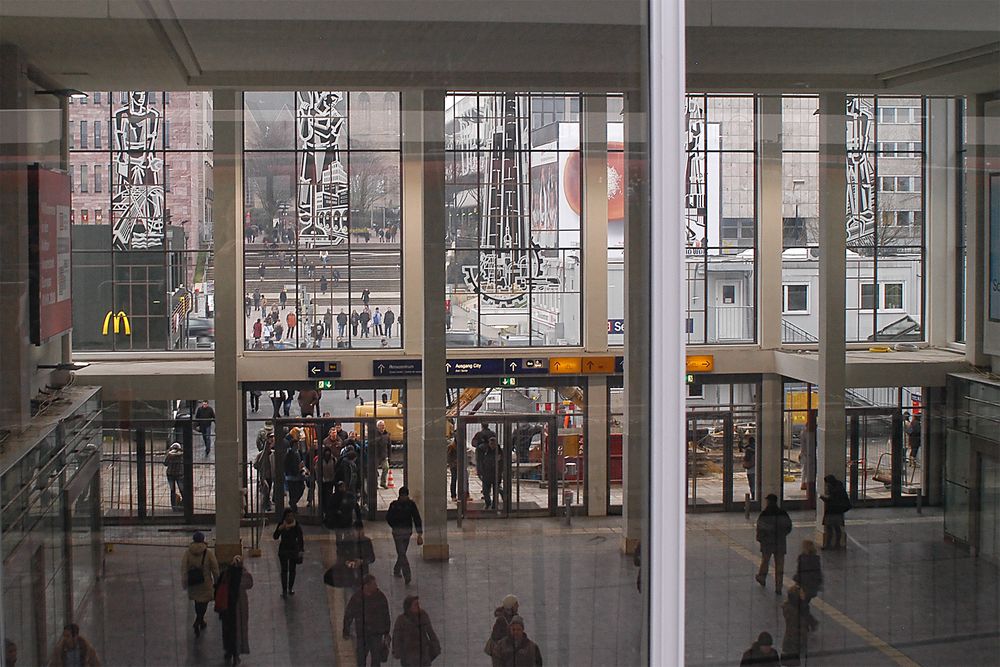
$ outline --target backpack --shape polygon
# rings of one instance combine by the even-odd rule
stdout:
[[[188,587],[198,586],[205,582],[204,567],[205,557],[207,553],[207,548],[203,553],[201,561],[201,565],[197,567],[193,566],[187,570],[187,583]]]

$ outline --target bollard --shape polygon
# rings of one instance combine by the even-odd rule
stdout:
[[[563,501],[565,509],[565,523],[567,526],[571,526],[571,508],[574,498],[574,494],[572,490],[566,489],[563,493]]]
[[[748,520],[750,519],[751,503],[751,498],[749,493],[745,493],[744,507],[744,511],[745,519]]]

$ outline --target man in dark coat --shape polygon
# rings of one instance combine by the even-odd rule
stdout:
[[[392,648],[394,657],[400,660],[402,667],[429,667],[441,651],[440,642],[431,624],[428,614],[420,608],[418,596],[407,596],[403,603],[403,612],[396,620],[393,632]]]
[[[766,498],[766,505],[758,518],[756,528],[756,538],[760,545],[761,555],[761,563],[755,579],[761,586],[765,586],[770,562],[773,554],[775,562],[775,589],[777,595],[781,595],[787,536],[792,531],[792,522],[787,512],[778,506],[778,497],[774,494],[769,494]]]
[[[414,528],[417,533],[417,545],[423,545],[421,516],[415,502],[410,499],[407,487],[400,487],[398,500],[391,502],[386,514],[386,520],[392,530],[397,556],[393,569],[393,573],[395,577],[403,576],[407,585],[410,583],[412,575],[410,565],[406,554]]]
[[[826,493],[820,496],[824,503],[824,515],[823,519],[824,531],[823,550],[832,549],[846,548],[847,544],[845,526],[845,515],[852,507],[850,498],[843,483],[832,474],[828,474],[824,478]]]
[[[371,654],[371,666],[376,667],[382,663],[384,647],[389,635],[391,622],[387,598],[378,587],[376,579],[373,575],[367,575],[362,578],[362,587],[352,595],[346,607],[343,624],[343,639],[350,639],[350,628],[354,624],[357,641],[356,656],[358,667],[365,667],[367,655]]]
[[[744,652],[740,663],[740,667],[751,667],[761,665],[773,665],[777,667],[781,664],[779,655],[773,646],[773,638],[770,633],[765,631],[760,633],[757,639],[748,650]]]
[[[496,437],[490,437],[487,443],[477,446],[477,462],[479,466],[479,474],[481,479],[484,499],[486,509],[497,509],[500,493],[500,485],[502,476],[501,469],[503,462],[498,442]]]

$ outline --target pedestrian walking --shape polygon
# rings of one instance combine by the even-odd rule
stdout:
[[[479,465],[479,472],[482,483],[483,494],[485,503],[485,509],[496,509],[499,501],[500,491],[500,481],[501,452],[496,436],[489,438],[486,444],[481,444],[477,450],[477,461]]]
[[[265,276],[266,271],[266,267],[265,262],[261,261],[258,268],[258,274],[260,279],[263,280]]]
[[[440,642],[433,628],[428,614],[420,608],[419,596],[407,596],[403,602],[403,612],[395,621],[392,638],[392,651],[403,667],[429,667],[441,652]]]
[[[846,548],[847,542],[845,524],[845,514],[853,507],[850,498],[843,483],[832,474],[824,476],[825,488],[825,493],[819,497],[824,503],[824,514],[823,518],[824,532],[822,550]]]
[[[450,496],[452,501],[457,502],[458,484],[458,469],[459,467],[456,438],[451,437],[446,452],[446,460],[450,476]]]
[[[273,429],[264,432],[264,444],[258,444],[261,449],[255,459],[253,465],[257,472],[258,488],[263,511],[267,512],[271,511],[271,497],[273,485],[274,462],[273,457],[275,435]]]
[[[384,331],[382,321],[382,315],[380,311],[379,307],[376,307],[374,312],[372,316],[372,323],[374,330],[375,335],[380,336],[380,337],[384,335]]]
[[[756,527],[756,539],[760,545],[761,557],[761,563],[755,579],[762,586],[766,586],[766,582],[770,561],[773,555],[775,563],[774,577],[776,595],[781,595],[787,536],[792,531],[792,522],[787,512],[778,506],[778,497],[774,494],[768,494],[765,507],[758,517]]]
[[[484,648],[484,652],[492,657],[492,667],[499,667],[501,663],[498,655],[494,655],[495,650],[501,641],[509,635],[509,628],[511,620],[518,615],[519,605],[518,598],[512,594],[508,594],[501,601],[501,605],[494,610],[495,621]]]
[[[289,506],[297,510],[297,505],[305,491],[305,467],[300,450],[300,441],[302,437],[301,428],[293,427],[286,436],[285,440],[287,448],[285,454],[283,468],[285,483],[289,498]]]
[[[804,590],[806,602],[810,602],[823,589],[823,578],[821,562],[815,543],[811,540],[803,540],[802,545],[802,552],[798,555],[796,573],[792,579]]]
[[[355,308],[352,312],[350,316],[351,336],[355,338],[359,337],[360,316]]]
[[[384,314],[383,318],[383,322],[385,330],[385,336],[391,338],[392,336],[392,327],[396,320],[395,314],[391,308],[387,308]]]
[[[345,610],[343,625],[343,638],[348,641],[351,637],[351,627],[354,626],[356,641],[356,663],[358,667],[365,667],[368,656],[371,656],[370,666],[377,667],[388,659],[390,624],[391,620],[387,598],[378,587],[376,578],[370,574],[363,577],[361,588],[352,595]]]
[[[270,399],[272,403],[273,411],[272,419],[278,419],[281,415],[281,409],[285,399],[285,390],[276,389],[270,391]]]
[[[334,316],[332,312],[331,308],[327,308],[327,309],[323,316],[324,334],[327,337],[333,337],[333,328]]]
[[[392,531],[397,557],[393,570],[393,575],[397,577],[403,576],[406,584],[411,582],[412,575],[409,561],[406,554],[413,531],[417,531],[417,545],[423,545],[423,532],[421,516],[415,502],[410,499],[408,490],[405,486],[400,488],[397,500],[391,502],[386,513],[386,520]]]
[[[183,498],[184,490],[183,486],[184,466],[183,448],[181,444],[176,442],[171,444],[164,458],[163,464],[166,468],[166,475],[170,496],[171,508],[174,510],[183,509]]]
[[[387,431],[386,425],[383,420],[376,421],[376,431],[373,438],[374,451],[381,473],[379,484],[381,488],[388,488],[387,484],[390,462],[389,458],[391,450],[391,437]]]
[[[205,450],[205,457],[209,456],[211,451],[212,427],[216,417],[214,410],[210,405],[208,401],[203,401],[196,411],[194,416],[197,430],[201,433]]]
[[[295,330],[297,325],[297,317],[294,311],[290,311],[286,316],[286,338],[290,339],[294,337]]]
[[[524,630],[524,622],[521,616],[516,615],[511,619],[508,636],[501,640],[494,649],[493,656],[500,660],[497,664],[501,667],[542,667],[543,663],[540,649],[533,641],[529,639]]]
[[[363,303],[366,307],[370,305],[370,289],[366,288],[362,290],[361,297]]]
[[[263,325],[260,318],[257,318],[253,326],[252,331],[252,335],[254,339],[255,345],[259,345],[262,336],[263,330]]]
[[[757,640],[744,652],[740,663],[740,667],[755,667],[763,665],[767,665],[780,666],[781,662],[778,652],[773,648],[773,638],[771,634],[765,631],[759,634]]]
[[[756,457],[755,438],[750,436],[743,452],[743,456],[741,464],[746,473],[750,496],[751,500],[755,500],[756,480]]]
[[[782,612],[785,622],[785,633],[783,639],[781,653],[781,665],[789,667],[800,665],[801,658],[808,655],[808,640],[810,632],[818,628],[818,623],[811,613],[803,591],[799,585],[795,584],[789,588],[786,598],[782,605]]]
[[[249,295],[244,295],[244,317],[249,318],[251,311],[251,307],[252,303],[251,299]]]
[[[906,443],[909,454],[909,463],[913,467],[918,465],[922,434],[921,415],[915,412],[914,414],[904,413],[904,430]]]
[[[92,644],[80,634],[79,626],[73,622],[64,626],[63,632],[53,651],[52,657],[49,663],[51,667],[99,667],[101,663]]]
[[[250,409],[252,413],[257,413],[260,409],[260,400],[262,393],[262,391],[254,389],[249,391],[249,399]]]
[[[326,276],[322,275],[319,282],[320,290],[321,294],[326,294],[328,287],[328,280]]]
[[[276,526],[273,536],[274,540],[280,540],[278,548],[278,554],[280,565],[282,593],[283,598],[294,594],[294,588],[297,566],[303,562],[305,548],[303,532],[293,508],[286,508],[283,514],[283,521]]]
[[[287,289],[283,286],[281,291],[279,295],[279,304],[281,309],[284,310],[286,306],[288,297]]]
[[[204,534],[199,531],[193,534],[192,541],[182,557],[181,570],[182,588],[186,590],[189,599],[194,602],[194,608],[196,617],[193,626],[197,638],[206,627],[205,614],[209,603],[214,598],[213,585],[219,574],[219,566],[215,556],[207,547]]]
[[[240,655],[249,654],[248,627],[249,607],[247,591],[253,587],[253,576],[244,566],[242,556],[236,555],[220,575],[215,592],[215,610],[219,615],[222,628],[222,636],[226,664],[240,664]]]
[[[297,398],[302,417],[312,417],[317,413],[322,395],[318,389],[311,387],[299,390]]]
[[[345,532],[340,540],[336,542],[336,553],[337,561],[344,563],[350,568],[360,570],[362,577],[368,575],[370,566],[376,559],[373,542],[370,538],[365,535],[363,526],[359,525]]]
[[[342,307],[336,318],[337,326],[337,336],[342,337],[346,335],[346,329],[350,319]]]

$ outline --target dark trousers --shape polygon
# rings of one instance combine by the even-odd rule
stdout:
[[[365,667],[367,655],[371,655],[371,659],[370,666],[375,667],[383,663],[379,658],[383,641],[383,635],[375,635],[367,636],[359,635],[357,638],[356,663],[358,667]]]
[[[747,469],[747,477],[750,495],[751,499],[755,499],[755,480],[756,482],[755,471],[752,469]]]
[[[410,580],[412,575],[409,561],[406,553],[409,546],[412,533],[393,533],[393,539],[397,555],[397,559],[392,570],[394,575],[401,573],[406,581]]]
[[[220,619],[222,627],[222,633],[225,656],[239,656],[239,648],[237,638],[237,619],[236,610],[232,608],[220,613]]]
[[[283,398],[276,398],[272,397],[271,399],[273,407],[273,413],[272,418],[276,419],[280,417],[280,413],[283,402]]]
[[[260,396],[251,392],[249,400],[250,406],[252,412],[258,412],[260,408]]]
[[[211,448],[212,424],[209,422],[202,425],[201,429],[201,433],[203,441],[205,448],[205,452],[206,456],[210,454]]]
[[[200,624],[204,623],[205,614],[209,603],[207,602],[201,602],[195,601],[194,605],[196,617],[196,623]]]
[[[287,554],[279,554],[279,558],[281,571],[281,583],[283,593],[293,590],[296,577],[296,571],[297,565],[295,555]]]
[[[172,509],[178,509],[183,507],[183,478],[172,477],[168,476],[167,478],[170,491],[170,501]]]
[[[303,480],[286,480],[286,484],[289,496],[289,505],[295,508],[305,492],[305,484]]]
[[[449,468],[451,477],[450,482],[450,494],[452,499],[457,499],[458,473],[457,468]]]

